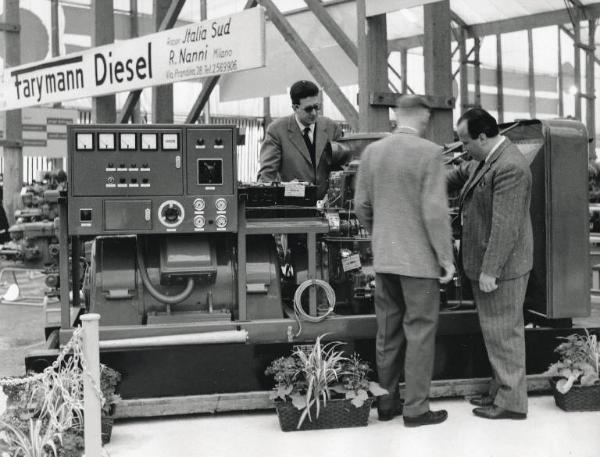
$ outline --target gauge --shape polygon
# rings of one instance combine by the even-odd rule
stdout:
[[[215,202],[215,206],[218,211],[224,211],[227,207],[227,202],[225,198],[218,198]]]
[[[140,141],[141,145],[140,145],[142,150],[157,150],[157,134],[155,133],[141,133]]]
[[[162,138],[162,149],[165,150],[178,150],[179,148],[179,135],[176,133],[163,133]]]
[[[193,203],[194,210],[197,211],[201,211],[205,209],[205,203],[204,199],[200,198],[196,198]]]
[[[194,218],[193,222],[195,227],[198,228],[203,228],[205,225],[205,218],[201,215],[196,215]]]
[[[225,228],[228,222],[227,217],[223,215],[218,215],[215,221],[216,225],[219,228]]]
[[[135,150],[136,148],[136,137],[135,133],[121,133],[120,136],[120,149],[123,150]]]
[[[81,151],[82,150],[93,150],[94,144],[93,137],[93,133],[76,133],[76,149]]]
[[[98,150],[115,150],[115,133],[109,132],[102,132],[98,134]]]

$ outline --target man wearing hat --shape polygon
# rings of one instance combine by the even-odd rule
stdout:
[[[343,133],[341,127],[329,118],[318,115],[321,108],[318,97],[319,89],[313,82],[302,80],[292,84],[290,92],[293,114],[274,121],[268,126],[260,152],[260,169],[258,173],[259,181],[264,182],[282,181],[287,182],[295,180],[310,182],[317,185],[317,199],[322,199],[327,191],[330,170],[340,169],[346,158],[343,154],[333,153],[330,142],[339,139]]]
[[[405,426],[413,427],[443,422],[447,417],[447,411],[431,411],[429,407],[429,394],[434,362],[435,337],[438,323],[440,301],[439,282],[448,283],[455,273],[447,202],[446,183],[441,147],[423,138],[430,119],[430,109],[425,99],[418,96],[400,96],[395,109],[397,124],[394,134],[369,145],[362,155],[358,173],[355,198],[356,211],[360,221],[371,232],[376,282],[375,306],[377,323],[376,348],[377,371],[380,385],[389,391],[389,395],[380,398],[378,406],[379,420],[388,420],[403,413]],[[406,343],[404,366],[404,378],[406,387],[403,411],[398,389],[402,371],[402,347]]]

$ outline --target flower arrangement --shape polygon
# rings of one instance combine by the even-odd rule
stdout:
[[[544,374],[554,378],[559,378],[556,382],[556,389],[562,394],[566,394],[574,385],[589,386],[596,384],[600,384],[600,343],[596,335],[591,334],[585,328],[585,335],[573,334],[566,337],[560,337],[563,341],[555,350],[560,356],[560,360],[552,364]]]
[[[271,394],[271,398],[277,401],[290,401],[296,409],[302,411],[298,420],[297,429],[301,427],[307,417],[312,422],[313,416],[318,419],[322,409],[327,407],[329,401],[336,398],[348,399],[354,407],[359,408],[371,397],[389,393],[376,383],[369,380],[368,375],[372,371],[367,363],[363,361],[355,353],[348,356],[340,349],[343,343],[336,341],[322,343],[325,334],[319,336],[310,350],[306,351],[298,347],[293,351],[292,355],[274,360],[264,373],[274,377],[275,385]]]

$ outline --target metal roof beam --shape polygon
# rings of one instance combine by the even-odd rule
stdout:
[[[325,28],[335,40],[337,43],[348,56],[353,63],[357,66],[358,60],[358,54],[357,47],[327,11],[321,0],[304,0],[308,7]]]
[[[159,31],[161,31],[172,28],[175,24],[182,8],[185,4],[185,0],[173,0],[163,20],[160,25]],[[141,90],[135,90],[130,92],[122,108],[119,118],[117,122],[121,123],[125,123],[132,117],[134,109],[140,97]]]
[[[468,26],[471,32],[480,37],[526,30],[529,28],[535,28],[572,23],[567,9],[558,10],[545,12],[484,23],[474,24]],[[398,51],[402,49],[408,49],[423,46],[423,34],[388,41],[388,51]],[[600,2],[583,6],[583,9],[588,18],[596,18],[600,16]]]
[[[278,30],[289,45],[316,80],[318,84],[322,86],[324,90],[353,129],[358,129],[358,113],[327,71],[277,7],[271,0],[260,0],[259,3],[266,8],[270,21]]]
[[[193,106],[186,118],[185,123],[196,123],[204,107],[209,100],[211,94],[214,88],[217,84],[220,78],[220,74],[215,76],[207,77],[202,82],[202,89]],[[258,3],[257,0],[247,0],[243,10],[255,7]]]

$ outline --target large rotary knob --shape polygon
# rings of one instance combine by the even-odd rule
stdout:
[[[185,215],[185,211],[182,205],[178,202],[174,200],[168,200],[161,204],[158,210],[158,217],[160,221],[164,226],[169,227],[175,227],[181,224],[184,219]]]

